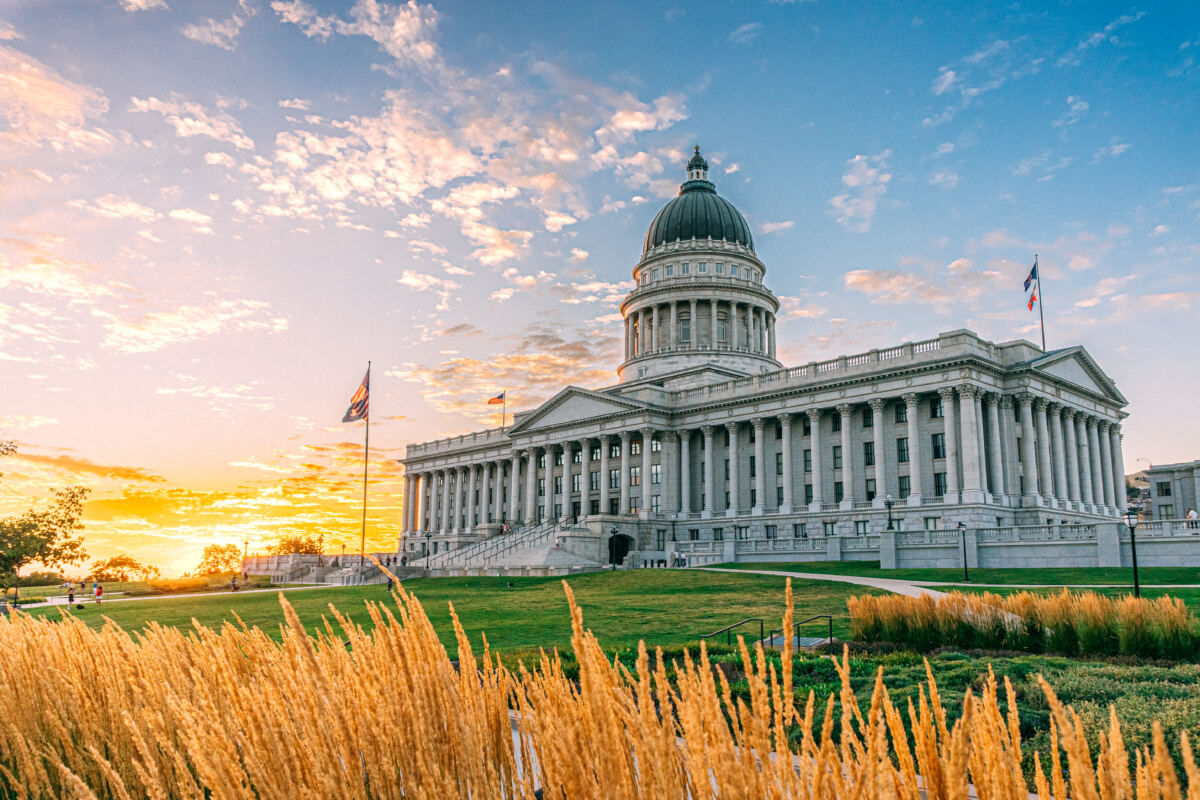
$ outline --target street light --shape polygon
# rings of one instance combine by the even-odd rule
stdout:
[[[616,564],[616,537],[618,533],[618,529],[615,525],[610,528],[610,539],[609,543],[610,557],[610,570],[615,572]]]
[[[1138,567],[1136,549],[1136,539],[1135,532],[1138,522],[1138,511],[1135,507],[1129,506],[1123,516],[1124,521],[1130,532],[1131,540],[1131,551],[1135,597],[1140,597],[1140,586],[1138,574]]]
[[[431,548],[430,541],[433,534],[431,530],[427,530],[425,533],[426,543],[426,566],[428,570],[430,564],[431,552]]]
[[[890,494],[886,496],[884,503],[888,513],[887,530],[891,531],[894,530],[894,526],[892,514],[892,508],[895,502],[893,497]]]
[[[969,576],[967,559],[966,538],[965,540],[966,527],[965,523],[961,521],[956,524],[961,538],[962,553],[963,573],[963,578],[964,582],[969,582]]]
[[[323,566],[323,533],[319,535],[318,542],[318,566]]]

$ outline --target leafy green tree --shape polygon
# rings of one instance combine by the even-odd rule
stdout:
[[[151,565],[142,563],[127,554],[119,554],[110,558],[94,562],[92,566],[88,577],[93,581],[106,582],[125,582],[133,580],[149,581],[160,576],[159,569]]]
[[[50,507],[43,510],[31,509],[19,515],[0,519],[0,589],[15,585],[19,570],[29,564],[37,562],[49,567],[59,567],[82,562],[87,557],[82,538],[73,535],[75,531],[82,529],[81,519],[84,500],[91,490],[82,486],[70,486],[64,489],[52,489],[55,500]]]
[[[288,535],[282,537],[273,544],[268,547],[268,551],[273,555],[306,554],[317,554],[321,552],[320,544],[317,538],[312,536]]]
[[[210,575],[241,571],[242,555],[237,545],[227,544],[211,544],[204,547],[202,558],[196,570],[198,575]]]

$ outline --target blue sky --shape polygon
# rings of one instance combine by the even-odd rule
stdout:
[[[286,529],[339,532],[354,527],[359,429],[336,424],[368,358],[375,361],[373,535],[380,547],[394,540],[402,501],[395,461],[405,443],[498,423],[484,399],[505,387],[515,408],[533,407],[566,383],[599,386],[615,380],[621,326],[615,315],[652,214],[676,191],[692,144],[702,145],[719,189],[746,214],[783,309],[779,354],[789,364],[881,347],[966,326],[991,339],[1038,338],[1020,286],[1035,252],[1043,265],[1049,347],[1084,344],[1131,400],[1124,450],[1128,468],[1200,457],[1194,402],[1200,383],[1193,343],[1200,339],[1199,9],[1193,4],[862,4],[808,3],[574,4],[95,0],[71,3],[10,2],[0,10],[0,298],[1,435],[23,443],[0,483],[0,507],[18,508],[66,481],[93,485],[88,539],[99,556],[130,548],[177,572],[209,541],[263,541]]]

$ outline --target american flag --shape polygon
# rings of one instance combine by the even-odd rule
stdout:
[[[369,381],[370,373],[369,369],[362,382],[352,397],[348,408],[341,422],[352,422],[368,418],[369,394]]]

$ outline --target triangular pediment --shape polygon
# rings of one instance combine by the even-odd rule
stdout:
[[[1054,378],[1071,384],[1090,393],[1102,396],[1120,405],[1127,405],[1127,400],[1116,387],[1115,383],[1100,369],[1098,365],[1082,347],[1075,347],[1050,353],[1031,362],[1031,366],[1036,370]]]
[[[531,412],[509,430],[511,434],[529,433],[537,430],[601,418],[646,411],[650,408],[646,404],[624,398],[619,398],[589,390],[568,386],[542,405]]]

